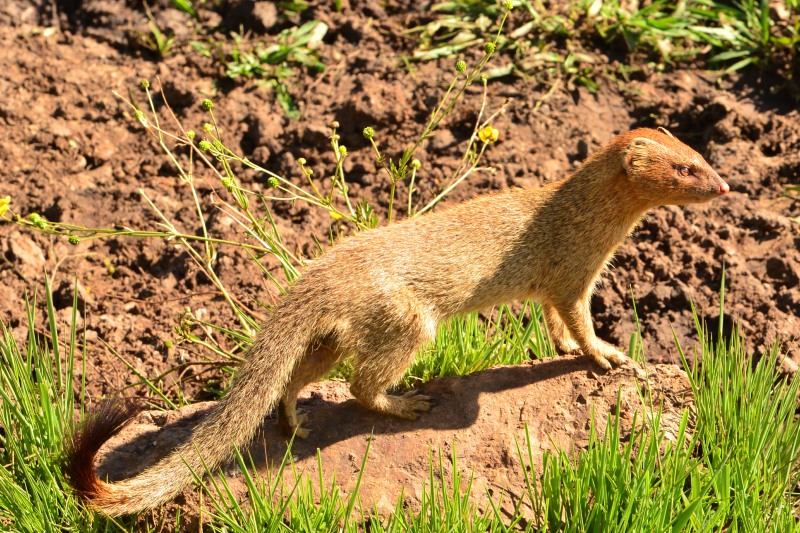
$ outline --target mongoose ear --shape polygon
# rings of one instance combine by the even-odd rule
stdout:
[[[664,134],[673,139],[675,139],[675,138],[666,128],[662,127],[657,127],[656,130]]]
[[[647,138],[642,137],[638,137],[630,141],[625,150],[623,157],[623,166],[628,173],[633,172],[647,165],[652,155],[663,151],[664,147],[657,142]]]

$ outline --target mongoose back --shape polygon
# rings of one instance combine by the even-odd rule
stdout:
[[[548,328],[560,351],[580,350],[604,370],[627,361],[621,350],[595,337],[589,305],[595,282],[614,252],[649,208],[660,205],[704,202],[728,193],[729,187],[700,155],[664,130],[637,129],[615,137],[565,180],[534,189],[516,189],[478,197],[446,209],[347,238],[310,264],[257,335],[226,396],[195,429],[189,439],[169,455],[132,478],[113,483],[102,482],[95,474],[93,460],[100,445],[117,431],[133,413],[122,404],[113,405],[83,424],[68,445],[67,472],[76,491],[96,510],[111,516],[151,509],[176,496],[193,478],[189,468],[199,473],[232,459],[234,448],[248,445],[267,414],[276,406],[282,426],[302,437],[308,434],[295,410],[297,394],[304,386],[325,376],[342,357],[353,357],[352,393],[362,404],[381,413],[412,419],[430,408],[429,398],[411,393],[399,396],[386,393],[402,376],[421,345],[434,339],[439,322],[451,316],[521,299],[534,298],[542,303]]]

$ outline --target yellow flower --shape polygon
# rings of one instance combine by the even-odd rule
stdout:
[[[4,215],[8,210],[8,208],[10,204],[10,200],[11,200],[10,196],[7,196],[3,198],[0,198],[0,216]]]
[[[341,220],[343,217],[343,215],[335,211],[329,211],[330,216],[335,220]]]
[[[485,143],[492,143],[497,141],[499,137],[499,131],[495,128],[489,125],[487,125],[478,132],[478,135],[481,141]]]

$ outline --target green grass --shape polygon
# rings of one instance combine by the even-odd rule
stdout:
[[[540,306],[527,303],[516,314],[506,306],[500,307],[483,319],[478,314],[471,314],[448,322],[441,326],[434,344],[422,350],[406,374],[405,381],[408,385],[428,381],[432,378],[468,374],[498,365],[519,364],[533,357],[538,358],[550,357],[557,354],[544,325]]]
[[[19,348],[6,324],[0,324],[0,393],[2,400],[0,407],[0,423],[3,429],[0,438],[0,529],[25,532],[76,531],[102,531],[89,514],[83,511],[70,491],[62,473],[60,465],[63,438],[72,426],[76,408],[74,399],[72,378],[77,349],[76,331],[71,327],[67,339],[59,338],[50,291],[46,291],[49,331],[46,336],[37,334],[35,329],[34,302],[28,302],[27,309],[28,340],[24,348]]]
[[[508,32],[499,38],[498,47],[505,59],[505,66],[495,70],[495,75],[506,75],[513,71],[548,82],[566,81],[567,85],[582,84],[593,90],[597,88],[597,79],[602,76],[626,79],[632,73],[646,68],[659,70],[680,65],[691,65],[727,73],[751,67],[774,70],[792,81],[800,49],[800,3],[796,0],[774,3],[763,0],[737,0],[729,2],[710,0],[657,0],[653,2],[626,2],[618,0],[574,0],[544,8],[539,1],[514,0],[514,15]],[[416,41],[412,61],[456,56],[496,30],[499,8],[496,0],[446,0],[432,5],[433,16],[406,30]],[[598,52],[620,60],[615,67],[598,57]]]
[[[756,362],[748,357],[738,334],[713,343],[698,321],[702,364],[686,365],[694,394],[694,411],[684,410],[680,425],[668,435],[659,429],[659,416],[639,415],[638,430],[625,439],[619,432],[619,420],[611,415],[604,437],[592,431],[588,448],[576,454],[546,453],[542,465],[533,465],[530,441],[517,443],[526,483],[522,505],[531,508],[540,521],[526,522],[521,515],[503,516],[497,496],[483,513],[471,503],[472,480],[458,473],[456,452],[447,460],[434,450],[419,512],[413,513],[403,507],[401,497],[394,512],[384,518],[361,506],[358,494],[342,495],[336,485],[323,483],[324,464],[319,459],[317,476],[297,477],[294,485],[282,485],[280,471],[267,481],[253,474],[253,463],[239,455],[250,502],[244,506],[235,499],[223,480],[205,479],[207,531],[360,531],[504,531],[525,528],[534,531],[800,531],[794,510],[800,503],[797,466],[800,459],[800,421],[796,420],[798,379],[781,377],[775,367],[781,356],[777,347]],[[75,327],[59,333],[49,295],[46,306],[48,330],[44,335],[35,331],[34,302],[27,305],[29,334],[24,347],[18,345],[7,326],[1,325],[0,406],[0,529],[18,531],[127,531],[131,519],[111,522],[84,509],[69,490],[60,467],[62,440],[72,427],[75,411],[83,411],[81,386],[74,392],[72,376],[82,352]],[[480,322],[473,315],[443,326],[435,347],[422,356],[431,362],[427,375],[474,370],[474,363],[462,364],[451,354],[469,351],[484,355],[492,347],[501,351],[512,335],[523,339],[514,342],[515,349],[531,344],[538,328],[503,310],[498,324]],[[453,474],[442,480],[445,461],[451,461]],[[280,469],[292,468],[289,452]],[[642,406],[648,403],[647,390],[642,392]]]
[[[779,356],[776,349],[753,367],[737,340],[728,346],[706,347],[703,364],[690,372],[697,410],[696,427],[689,429],[689,412],[685,411],[677,434],[668,439],[657,430],[658,417],[625,442],[621,440],[617,420],[609,420],[608,431],[602,439],[593,434],[589,448],[576,459],[562,453],[545,456],[541,486],[529,483],[528,494],[540,515],[545,517],[546,531],[800,531],[794,509],[799,501],[796,489],[800,426],[795,418],[797,378],[788,383],[777,380],[774,364]]]

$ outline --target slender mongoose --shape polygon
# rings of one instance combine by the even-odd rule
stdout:
[[[248,445],[267,414],[276,406],[283,425],[303,437],[307,434],[295,409],[297,394],[305,385],[322,378],[342,357],[353,356],[352,393],[363,405],[382,413],[412,419],[430,408],[429,398],[411,393],[398,396],[385,392],[399,380],[421,346],[434,338],[439,323],[451,316],[519,299],[534,298],[542,303],[549,330],[560,350],[579,349],[604,370],[627,361],[621,350],[595,337],[588,304],[596,281],[614,252],[648,209],[659,205],[704,202],[728,193],[729,187],[700,155],[664,130],[638,129],[615,137],[565,180],[533,189],[517,189],[481,196],[438,212],[368,231],[342,241],[308,266],[300,280],[289,290],[255,339],[226,396],[194,430],[189,440],[157,463],[132,478],[111,484],[98,479],[92,461],[101,444],[119,430],[133,413],[123,403],[112,404],[82,426],[68,444],[67,472],[76,491],[96,510],[112,516],[150,509],[176,496],[193,478],[190,469],[198,474],[231,459],[234,448]]]

